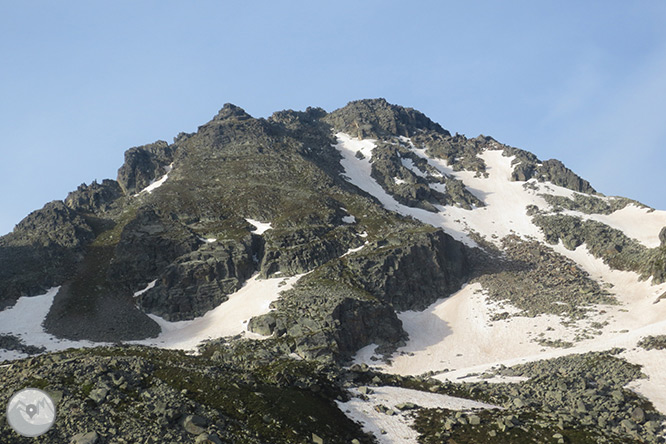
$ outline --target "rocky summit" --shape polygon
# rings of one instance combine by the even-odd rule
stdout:
[[[473,138],[451,133],[419,111],[376,99],[356,101],[330,113],[320,108],[277,112],[267,118],[254,118],[236,105],[226,104],[213,119],[193,132],[127,150],[116,179],[86,184],[29,215],[0,240],[0,399],[5,406],[14,392],[26,387],[40,388],[52,397],[58,413],[53,427],[37,438],[22,437],[3,416],[0,420],[0,442],[89,443],[617,443],[664,442],[666,413],[666,348],[661,346],[666,328],[666,213],[626,198],[604,196],[558,160],[546,160],[483,135]]]

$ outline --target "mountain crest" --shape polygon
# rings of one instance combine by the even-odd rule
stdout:
[[[439,125],[431,120],[424,114],[412,108],[406,108],[388,103],[383,97],[375,99],[367,99],[349,102],[346,106],[329,114],[324,119],[340,131],[356,136],[360,139],[367,138],[378,138],[389,135],[410,137],[423,130],[428,130],[444,135],[450,135],[450,133]]]

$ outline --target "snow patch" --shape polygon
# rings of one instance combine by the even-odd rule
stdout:
[[[249,218],[245,218],[246,221],[252,225],[256,227],[256,229],[252,231],[251,232],[258,235],[261,235],[268,230],[272,229],[271,223],[265,223]]]
[[[380,444],[406,443],[417,443],[418,433],[412,427],[414,421],[410,412],[403,412],[396,408],[397,404],[409,402],[424,408],[443,408],[453,410],[493,409],[502,407],[461,398],[409,389],[387,386],[372,387],[367,400],[354,397],[346,402],[336,401],[339,407],[350,419],[361,423],[364,431],[374,434]],[[374,407],[379,403],[397,412],[394,416],[379,412]],[[358,389],[350,390],[354,395],[358,396]]]
[[[60,288],[54,286],[42,295],[29,297],[25,296],[18,299],[15,305],[0,312],[0,334],[17,336],[28,346],[45,347],[47,351],[58,351],[73,347],[79,348],[84,347],[92,347],[98,345],[107,345],[100,343],[95,343],[88,341],[74,341],[58,338],[45,331],[42,325]],[[26,357],[24,353],[0,349],[0,360],[11,360]]]
[[[345,223],[349,224],[353,224],[356,223],[356,220],[354,216],[353,215],[350,215],[342,217],[342,221]]]
[[[134,343],[172,349],[195,350],[198,345],[205,340],[234,335],[243,334],[247,337],[257,339],[264,337],[247,331],[247,322],[252,318],[269,312],[271,303],[276,300],[281,292],[290,289],[302,275],[285,278],[278,278],[260,279],[256,273],[241,289],[230,295],[229,299],[200,317],[191,320],[171,322],[152,314],[147,315],[160,325],[162,332],[157,338],[131,342]]]
[[[367,245],[370,243],[366,241],[364,244],[359,247],[350,249],[340,257],[344,257],[350,254],[352,254],[361,250]]]
[[[149,290],[155,287],[156,283],[157,283],[157,279],[148,284],[145,288],[134,293],[134,296],[135,298],[140,296]]]

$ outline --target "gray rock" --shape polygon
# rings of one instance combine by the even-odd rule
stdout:
[[[210,435],[206,433],[202,433],[196,437],[195,442],[197,444],[222,444],[222,442],[218,436],[213,434],[214,435]]]
[[[406,410],[410,410],[418,408],[419,407],[415,404],[411,402],[405,402],[403,403],[399,403],[395,405],[396,408],[402,411]]]
[[[89,398],[95,402],[97,404],[101,404],[106,398],[109,392],[109,388],[108,387],[103,385],[96,388],[92,389],[89,395]]]
[[[71,438],[70,444],[97,444],[99,437],[96,431],[81,433],[76,435]]]
[[[313,444],[324,444],[324,440],[318,435],[314,433],[313,432],[311,438]]]
[[[172,163],[175,151],[175,147],[171,146],[165,141],[158,141],[152,144],[132,148],[126,151],[125,156],[125,162],[118,171],[118,182],[126,194],[132,194],[140,191],[146,187],[153,181],[166,173],[165,167]]]
[[[207,424],[206,419],[200,416],[196,415],[187,415],[182,421],[182,425],[185,430],[189,433],[195,435],[200,435],[205,432],[205,428]]]
[[[641,424],[645,421],[645,414],[644,410],[640,407],[636,407],[632,410],[631,415],[631,417],[636,423]]]
[[[630,432],[636,429],[637,425],[634,421],[627,419],[625,419],[620,422],[621,427],[627,432]]]
[[[663,227],[660,232],[659,235],[659,239],[661,243],[662,246],[666,246],[666,227]]]

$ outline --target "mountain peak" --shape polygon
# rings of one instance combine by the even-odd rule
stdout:
[[[411,136],[422,130],[429,130],[445,135],[451,134],[421,112],[414,109],[391,104],[384,97],[375,99],[366,99],[349,102],[346,106],[331,113],[324,119],[340,130],[363,138],[368,137],[377,138],[384,135]]]
[[[245,120],[253,117],[250,115],[242,108],[230,103],[225,103],[213,120],[223,120],[230,119],[234,118],[238,120]]]

